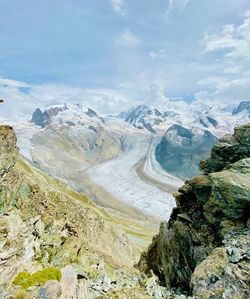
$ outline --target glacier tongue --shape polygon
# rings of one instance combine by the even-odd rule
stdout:
[[[124,153],[120,155],[116,158],[98,165],[92,167],[87,170],[87,173],[92,181],[105,188],[110,193],[119,200],[126,203],[131,206],[136,208],[146,214],[162,220],[167,220],[170,216],[173,207],[175,207],[175,201],[171,193],[164,191],[147,181],[143,181],[136,171],[136,163],[145,157],[147,164],[145,171],[149,170],[148,175],[151,176],[158,172],[157,180],[160,176],[159,183],[167,183],[172,186],[173,189],[177,190],[182,183],[180,180],[166,174],[162,175],[163,170],[158,170],[161,166],[151,166],[157,162],[152,159],[153,154],[152,153],[151,140],[150,136],[142,134],[136,136],[132,134],[126,136],[126,144]]]

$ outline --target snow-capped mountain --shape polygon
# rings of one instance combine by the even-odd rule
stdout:
[[[53,117],[57,116],[59,113],[63,111],[68,109],[69,108],[65,105],[61,107],[60,106],[48,108],[50,109],[43,111],[42,112],[40,108],[37,108],[34,112],[32,116],[32,120],[31,121],[38,126],[44,128],[49,125],[52,121]]]
[[[172,109],[166,111],[153,108],[145,105],[141,105],[135,108],[132,108],[125,112],[120,113],[119,117],[136,128],[155,133],[164,134],[168,128],[174,124],[178,124],[187,128],[193,128],[206,129],[218,137],[220,137],[226,133],[224,132],[232,132],[234,127],[240,125],[245,124],[249,119],[248,114],[249,104],[245,101],[240,104],[233,114],[218,107],[211,107],[204,105],[191,104],[177,110]]]
[[[189,178],[198,172],[199,159],[204,159],[217,138],[232,131],[234,127],[248,122],[249,118],[244,111],[234,114],[223,110],[217,107],[209,107],[205,105],[183,104],[183,110],[181,104],[158,109],[144,105],[139,106],[117,116],[107,116],[103,118],[92,109],[82,104],[73,105],[67,103],[62,105],[52,106],[44,110],[37,108],[33,114],[32,120],[13,123],[18,137],[18,145],[23,155],[41,169],[53,176],[66,180],[74,189],[92,194],[92,190],[95,190],[94,200],[101,201],[108,199],[104,204],[112,208],[117,208],[117,202],[113,198],[118,199],[121,212],[125,211],[128,205],[143,212],[163,219],[175,204],[171,194],[177,190],[183,178]],[[84,184],[86,189],[82,189]]]
[[[119,114],[119,117],[131,124],[135,127],[139,129],[143,129],[143,128],[147,129],[150,133],[155,133],[155,131],[152,127],[157,126],[162,123],[166,120],[166,116],[157,109],[150,107],[146,105],[140,105],[135,108],[130,108],[127,112],[123,112]]]
[[[216,143],[217,139],[211,132],[207,130],[194,128],[190,129],[177,124],[174,124],[167,130],[160,142],[157,146],[155,152],[156,159],[161,166],[168,172],[173,174],[183,179],[189,178],[198,173],[199,169],[199,161],[208,157],[208,154],[214,144]]]
[[[173,109],[173,106],[170,110],[158,109],[151,106],[141,105],[130,109],[126,112],[122,112],[116,117],[105,117],[105,119],[99,115],[92,109],[82,104],[78,104],[74,105],[68,104],[53,106],[43,111],[37,107],[32,116],[32,122],[43,129],[51,124],[63,126],[82,126],[95,131],[105,126],[112,130],[115,127],[120,126],[120,122],[124,122],[124,128],[138,129],[142,132],[163,135],[169,127],[175,124],[188,128],[195,128],[208,130],[217,137],[221,137],[226,132],[232,132],[234,127],[243,124],[249,121],[250,111],[250,101],[242,101],[237,108],[234,109],[232,114],[218,107],[211,107],[204,105],[187,105],[182,109]]]
[[[95,126],[96,127],[101,127],[105,122],[103,118],[98,115],[95,111],[87,107],[82,104],[73,105],[67,104],[55,106],[43,111],[39,107],[34,111],[31,122],[40,127],[43,128],[53,124],[55,125],[68,126],[88,126],[88,128],[92,130],[96,130]]]
[[[245,113],[246,115],[248,114],[249,119],[250,117],[250,101],[242,101],[238,106],[238,107],[233,110],[232,115],[236,115],[242,113],[240,114]]]

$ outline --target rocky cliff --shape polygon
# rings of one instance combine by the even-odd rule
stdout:
[[[59,113],[68,109],[66,105],[65,105],[61,107],[54,107],[49,109],[42,112],[40,108],[37,108],[32,115],[32,120],[30,121],[39,126],[43,128],[44,128],[50,124],[54,116],[57,116]]]
[[[121,216],[114,215],[95,205],[85,196],[73,191],[60,181],[50,178],[30,165],[19,156],[16,144],[16,137],[12,128],[8,126],[0,126],[0,298],[56,299],[105,298],[150,298],[155,293],[164,294],[165,289],[157,285],[155,278],[149,279],[133,268],[133,264],[139,257],[139,249],[125,231],[131,232],[134,228],[134,224],[128,219],[123,222]]]
[[[169,222],[161,224],[159,234],[155,236],[147,252],[142,254],[138,267],[145,272],[154,271],[166,287],[179,289],[190,294],[196,298],[232,298],[249,298],[250,276],[250,123],[236,129],[232,137],[228,135],[223,138],[213,147],[210,158],[201,162],[200,168],[203,174],[188,181],[178,191],[175,195],[177,207],[173,211]]]

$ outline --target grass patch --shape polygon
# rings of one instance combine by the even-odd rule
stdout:
[[[34,274],[30,274],[27,272],[20,272],[16,277],[13,282],[14,286],[15,285],[21,286],[25,290],[32,286],[40,286],[44,284],[48,281],[51,280],[55,280],[60,281],[62,276],[61,272],[58,268],[52,267],[51,268],[47,268],[42,270],[42,271],[35,272]]]

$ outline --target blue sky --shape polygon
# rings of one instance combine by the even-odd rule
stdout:
[[[180,98],[186,101],[209,101],[225,105],[232,106],[241,99],[250,98],[250,76],[249,72],[250,60],[250,0],[69,0],[0,0],[0,96],[10,98],[10,101],[28,101],[27,90],[38,101],[50,103],[61,98],[76,98],[81,95],[105,112],[115,112],[132,104],[144,102],[158,105],[165,105],[169,102]]]

